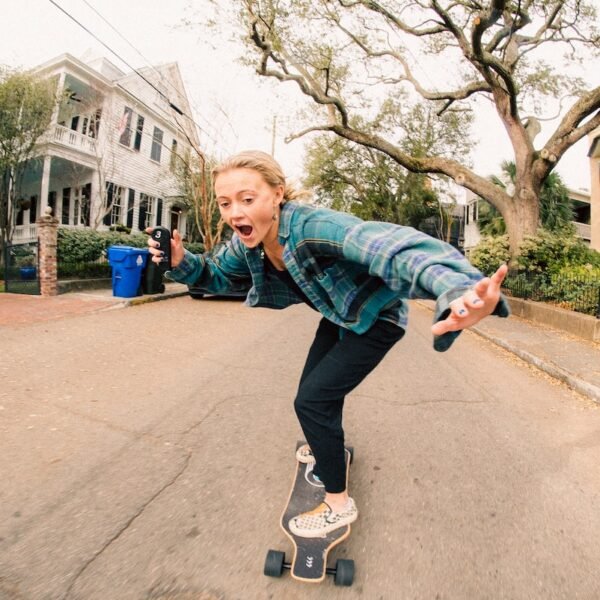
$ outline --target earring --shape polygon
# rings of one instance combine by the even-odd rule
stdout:
[[[272,217],[273,222],[274,221],[277,221],[278,218],[276,213],[274,213]]]

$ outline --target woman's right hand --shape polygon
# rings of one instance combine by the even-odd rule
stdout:
[[[174,269],[180,264],[184,257],[185,252],[180,234],[179,234],[178,230],[174,230],[170,241],[171,247],[171,268]],[[149,236],[147,243],[152,257],[152,261],[159,265],[161,253],[158,248],[160,244]],[[154,229],[150,227],[145,229],[145,232],[151,236]]]

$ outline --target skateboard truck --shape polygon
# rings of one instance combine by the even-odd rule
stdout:
[[[349,559],[337,559],[335,568],[327,567],[324,573],[334,576],[334,584],[340,586],[351,586],[353,582],[355,569],[354,561]],[[270,549],[267,554],[264,570],[264,575],[272,577],[281,577],[284,570],[293,570],[293,563],[285,562],[285,553],[283,552]]]

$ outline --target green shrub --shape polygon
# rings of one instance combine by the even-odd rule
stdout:
[[[83,229],[78,229],[58,228],[58,241],[57,250],[59,262],[75,263],[90,262],[97,260],[101,258],[105,247],[103,239],[99,232],[93,230]]]
[[[105,256],[105,250],[111,245],[123,245],[141,248],[147,248],[147,235],[139,233],[134,234],[112,231],[98,231],[87,229],[58,228],[58,255],[60,263],[78,263],[93,262]]]
[[[507,235],[492,237],[484,237],[477,247],[473,251],[469,257],[470,263],[486,275],[491,275],[503,264],[507,263],[510,259],[509,242]]]
[[[547,293],[552,299],[564,308],[596,316],[600,302],[600,266],[581,265],[564,267],[551,276]]]
[[[565,267],[584,265],[600,266],[600,253],[587,247],[581,238],[567,232],[561,232],[555,233],[540,229],[535,236],[527,236],[521,246],[518,261],[519,267],[528,272],[545,274],[549,276],[558,272]]]
[[[184,247],[189,251],[194,254],[202,254],[204,251],[204,246],[202,243],[198,242],[186,242],[185,244],[184,242]]]
[[[131,234],[115,231],[98,231],[86,229],[58,228],[58,278],[87,278],[110,277],[110,267],[106,261],[106,251],[110,246],[119,245],[141,248],[147,248],[147,235],[141,233]]]

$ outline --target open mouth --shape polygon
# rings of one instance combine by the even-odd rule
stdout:
[[[253,230],[253,227],[249,225],[240,225],[236,227],[236,228],[241,237],[246,237],[250,236]]]

